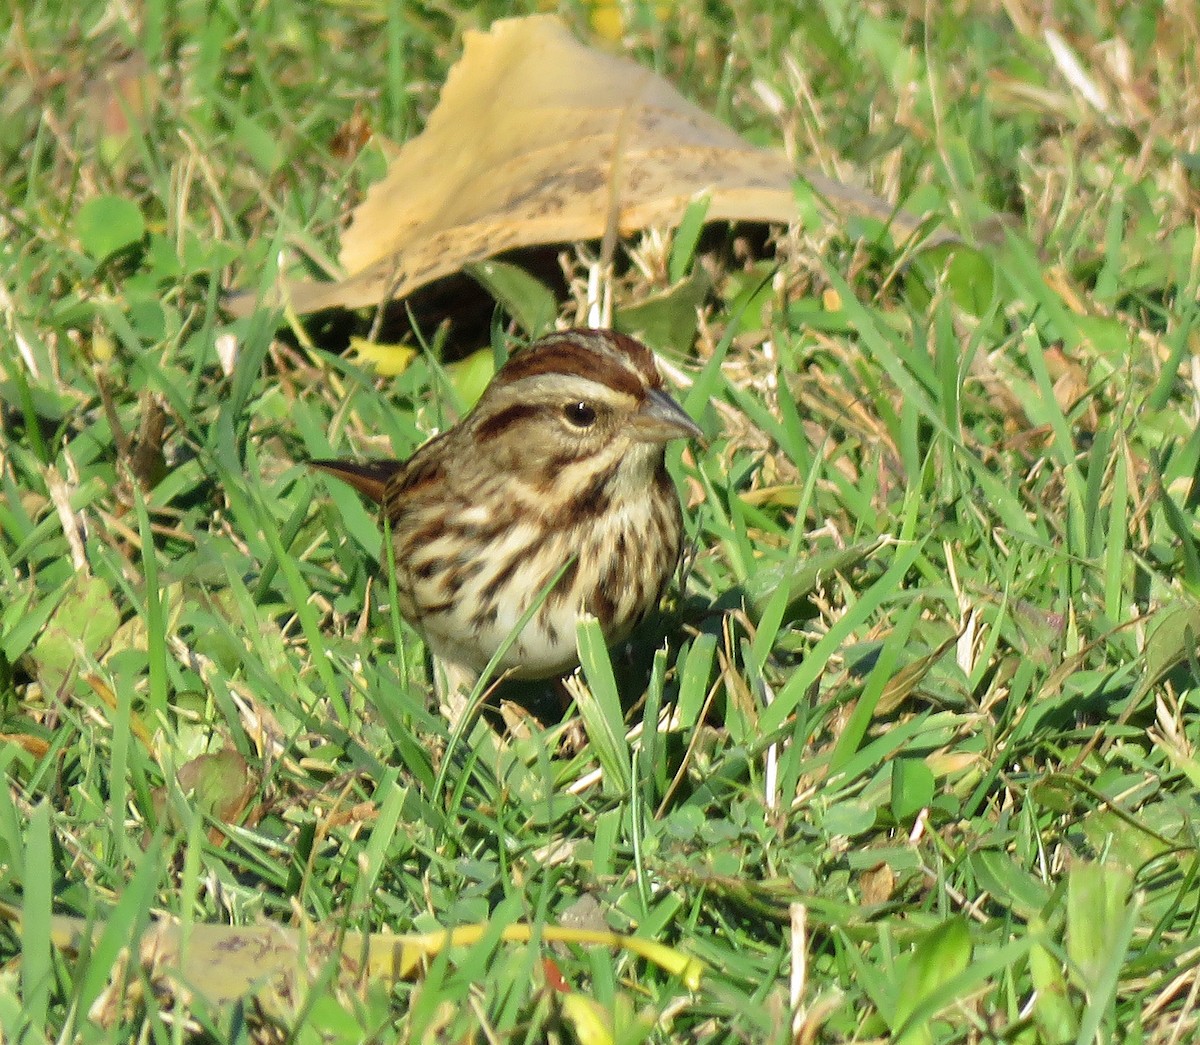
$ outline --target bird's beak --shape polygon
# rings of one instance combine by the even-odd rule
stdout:
[[[632,419],[635,436],[641,441],[663,443],[678,438],[703,438],[702,431],[673,399],[661,390],[653,389],[648,392],[645,400]]]

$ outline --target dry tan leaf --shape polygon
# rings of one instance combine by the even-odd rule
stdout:
[[[957,643],[959,635],[955,634],[943,642],[930,653],[916,659],[898,669],[886,685],[876,706],[876,716],[892,715],[917,688],[938,660]]]
[[[984,764],[985,760],[983,756],[976,752],[968,752],[949,750],[945,750],[930,754],[925,759],[925,763],[936,778],[959,774]]]
[[[26,733],[0,733],[0,743],[9,744],[14,744],[21,747],[29,754],[35,758],[43,758],[49,750],[50,745],[46,740]]]
[[[369,141],[373,133],[369,120],[363,111],[361,102],[356,102],[352,115],[336,132],[330,142],[330,151],[333,156],[347,162],[353,160]]]
[[[862,902],[864,906],[871,906],[887,902],[893,895],[895,888],[895,874],[887,863],[881,862],[862,872],[859,877]]]
[[[1059,409],[1065,414],[1070,414],[1087,394],[1090,386],[1087,371],[1075,356],[1068,355],[1059,341],[1045,348],[1044,355],[1047,370],[1053,382],[1053,394]],[[1088,403],[1077,420],[1085,430],[1094,432],[1098,423],[1097,411],[1094,403]]]
[[[118,708],[118,697],[107,684],[104,680],[95,675],[89,674],[84,676],[84,680],[92,689],[97,696],[114,714]],[[150,732],[136,712],[130,711],[129,726],[132,732],[141,743],[147,752],[153,753],[154,745]]]
[[[344,234],[340,259],[348,277],[336,283],[295,283],[284,295],[299,314],[331,307],[361,307],[401,297],[466,265],[518,247],[592,239],[678,223],[692,199],[709,197],[708,222],[738,220],[786,224],[798,217],[792,185],[799,174],[782,152],[755,148],[712,116],[690,103],[667,81],[629,59],[580,44],[555,16],[542,15],[497,21],[487,33],[467,33],[462,59],[451,69],[442,96],[424,131],[401,148],[384,179],[371,188]],[[916,222],[870,194],[811,172],[804,174],[816,190],[838,210],[873,214],[911,232]],[[255,307],[253,295],[238,295],[226,305],[240,315]]]

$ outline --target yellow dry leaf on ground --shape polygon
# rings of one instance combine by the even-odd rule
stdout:
[[[389,984],[421,975],[428,961],[449,948],[475,946],[492,934],[494,927],[485,922],[425,933],[407,934],[345,932],[336,918],[323,925],[288,926],[267,921],[248,926],[196,923],[185,927],[171,919],[154,920],[131,944],[125,960],[136,962],[143,976],[130,976],[123,962],[113,969],[112,980],[88,1013],[94,1021],[109,1026],[141,998],[145,986],[152,986],[161,1005],[171,995],[202,999],[209,1006],[222,1007],[253,997],[262,1011],[277,1018],[291,1019],[304,1006],[310,989],[358,992],[374,981]],[[500,927],[499,938],[512,943],[561,943],[626,950],[678,977],[689,990],[698,990],[706,965],[682,950],[644,938],[579,927],[512,923]],[[105,922],[67,916],[52,917],[51,942],[72,955],[91,948],[104,932]],[[0,901],[0,918],[22,924],[22,910]]]

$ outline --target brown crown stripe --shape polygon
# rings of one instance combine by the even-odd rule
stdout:
[[[615,349],[625,354],[641,374],[648,387],[654,389],[662,389],[662,375],[659,371],[659,365],[654,360],[654,354],[641,342],[612,330],[610,334]]]
[[[546,374],[559,374],[593,381],[638,399],[643,396],[647,387],[657,388],[662,386],[661,376],[654,369],[653,376],[631,359],[636,371],[620,361],[598,351],[581,349],[579,345],[567,342],[554,342],[532,347],[514,354],[495,379],[505,384]]]
[[[547,341],[556,339],[581,340],[587,343],[597,353],[622,356],[639,371],[649,387],[661,387],[661,377],[653,354],[645,345],[633,338],[615,331],[583,328],[577,328],[548,336]]]

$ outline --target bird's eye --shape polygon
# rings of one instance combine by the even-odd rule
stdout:
[[[574,426],[580,428],[586,428],[593,424],[596,418],[596,411],[592,406],[585,402],[580,401],[567,404],[564,408],[564,417]]]

